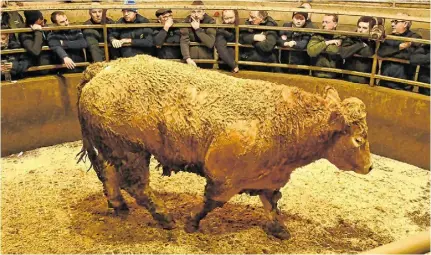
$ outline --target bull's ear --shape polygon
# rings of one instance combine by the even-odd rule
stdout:
[[[325,100],[329,102],[329,104],[334,104],[336,105],[340,104],[340,100],[341,101],[337,91],[333,87],[329,86],[326,86],[325,89],[325,94],[324,96]]]
[[[334,129],[335,130],[340,131],[344,129],[346,121],[345,120],[344,116],[340,110],[339,109],[335,109],[333,110],[332,110],[328,120],[328,125]]]

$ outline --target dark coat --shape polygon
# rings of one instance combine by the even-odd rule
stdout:
[[[64,30],[52,31],[48,36],[48,42],[49,46],[56,54],[57,60],[55,61],[62,64],[65,57],[69,57],[75,62],[85,62],[84,53],[84,49],[88,46],[83,34],[80,29],[74,29],[72,30]],[[64,41],[62,46],[60,40]]]
[[[280,47],[284,47],[284,43],[292,40],[296,42],[296,46],[292,47],[293,50],[282,50],[281,55],[280,62],[283,63],[288,64],[305,65],[309,65],[309,56],[305,50],[309,41],[311,37],[311,34],[307,33],[291,31],[280,31],[277,43]],[[303,28],[315,28],[311,22],[306,22]],[[283,23],[283,27],[292,27],[292,22]],[[281,38],[284,35],[288,37],[285,41]]]
[[[215,41],[216,32],[216,28],[200,28],[196,30],[192,28],[181,28],[180,30],[181,34],[180,43],[181,52],[184,59],[192,58],[193,59],[213,59],[213,49]],[[201,24],[215,24],[215,20],[211,17],[209,15],[205,14]],[[202,43],[206,46],[190,46],[190,42],[195,42]],[[184,21],[184,23],[191,23],[191,18],[189,14]]]
[[[373,56],[375,51],[375,42],[367,39],[349,37],[344,40],[339,51],[341,58],[345,59],[344,69],[349,70],[368,73],[371,73],[373,59],[369,58]],[[349,75],[345,75],[346,80],[357,83],[361,83],[365,84],[369,83],[369,78],[359,76]],[[354,53],[364,57],[353,57]]]
[[[19,37],[20,37],[20,41],[23,48],[27,51],[27,55],[30,60],[31,58],[30,66],[36,66],[47,65],[52,64],[52,60],[50,52],[46,51],[42,51],[42,46],[48,46],[47,35],[45,31],[36,30],[36,31],[25,33],[21,33]],[[49,73],[46,71],[40,74],[44,74]]]
[[[341,68],[342,60],[339,54],[340,47],[335,45],[331,45],[327,46],[325,41],[336,39],[345,39],[345,36],[325,34],[323,35],[317,34],[312,36],[307,46],[307,52],[310,57],[315,58],[314,61],[312,61],[315,66],[332,68]],[[323,78],[333,78],[337,77],[337,73],[314,71],[312,75]]]
[[[1,59],[3,61],[8,62],[12,62],[12,67],[10,71],[10,73],[13,79],[17,79],[25,77],[25,73],[28,68],[30,64],[30,61],[26,54],[18,53],[15,54],[2,54]],[[9,40],[8,46],[7,49],[16,49],[21,48],[21,47],[20,43],[16,40],[14,35],[11,34]],[[3,73],[1,76],[2,81],[5,78]]]
[[[153,31],[151,28],[123,28],[114,30],[111,34],[112,36],[110,39],[123,39],[132,38],[131,46],[124,46],[120,48],[121,56],[124,57],[131,57],[135,56],[139,54],[147,54],[152,55],[154,54]],[[117,24],[132,24],[149,23],[149,20],[139,14],[136,14],[136,19],[132,23],[124,21],[124,18],[120,18],[117,22]]]
[[[158,28],[154,29],[153,36],[153,40],[156,47],[156,54],[158,58],[165,59],[182,59],[181,49],[177,46],[163,46],[164,43],[174,43],[179,44],[181,35],[179,28],[174,28],[172,27],[167,31],[162,28]]]
[[[401,50],[399,49],[399,45],[404,42],[393,40],[385,40],[380,47],[378,51],[378,57],[385,57],[403,59],[409,59],[411,54],[416,51],[419,44],[415,43],[412,43],[411,47]],[[398,63],[389,61],[383,61],[381,69],[381,74],[386,76],[403,79],[412,79],[413,77],[414,69],[411,65],[407,64]],[[383,81],[383,79],[379,85],[395,89],[412,91],[412,86],[389,81]],[[404,33],[396,36],[416,38],[421,38],[421,36],[409,30]]]
[[[95,62],[100,62],[105,60],[104,49],[100,47],[99,46],[98,44],[104,42],[103,29],[99,29],[91,28],[89,29],[85,29],[82,31],[84,36],[87,41],[88,45],[88,50],[91,56],[92,61]],[[87,25],[92,25],[96,24],[97,25],[99,23],[94,23],[92,19],[89,19],[82,24]],[[116,22],[106,17],[106,24],[113,24]],[[108,28],[108,39],[112,30]],[[116,50],[118,49],[113,49]]]
[[[417,50],[410,55],[410,63],[413,65],[420,65],[420,68],[418,77],[418,81],[421,82],[425,83],[430,84],[430,44],[417,48]],[[430,96],[430,89],[421,87],[419,89],[419,93]]]
[[[229,67],[232,71],[236,66],[235,59],[234,47],[228,47],[227,44],[229,42],[235,42],[235,29],[231,28],[219,28],[217,30],[215,42],[215,47],[217,50],[219,56]]]
[[[247,48],[241,49],[241,60],[252,61],[266,62],[273,63],[278,61],[274,53],[274,49],[276,45],[278,36],[276,31],[267,30],[249,29],[245,28],[240,31],[240,43],[243,44],[253,45],[253,49]],[[262,26],[277,26],[276,21],[269,16],[263,21],[258,25]],[[258,34],[263,32],[266,36],[266,40],[259,42],[254,41],[254,35]],[[244,23],[247,25],[251,25],[249,19]]]

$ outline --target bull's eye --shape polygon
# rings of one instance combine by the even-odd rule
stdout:
[[[356,137],[352,138],[353,143],[355,147],[359,147],[364,143],[364,139],[361,137]]]

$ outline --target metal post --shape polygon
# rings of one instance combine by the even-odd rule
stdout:
[[[102,14],[103,31],[104,39],[104,47],[105,61],[109,61],[109,51],[108,36],[108,32],[106,24],[106,17],[107,9],[103,9]]]
[[[370,81],[369,85],[372,86],[374,86],[375,85],[374,80],[375,82],[375,77],[377,66],[377,53],[380,46],[380,41],[377,41],[376,44],[375,54],[373,56],[372,68],[371,73]]]
[[[239,26],[237,25],[235,25],[235,35],[236,33],[235,40],[235,62],[238,67],[239,55]]]

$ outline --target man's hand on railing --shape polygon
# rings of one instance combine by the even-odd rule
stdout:
[[[118,48],[122,47],[123,41],[121,40],[113,39],[112,42],[112,44],[114,48]]]
[[[197,67],[197,64],[195,63],[196,62],[191,59],[191,58],[187,58],[186,60],[187,64]]]
[[[266,35],[262,34],[255,34],[253,38],[255,40],[253,41],[257,41],[260,42],[266,40]]]
[[[68,69],[74,69],[76,65],[73,60],[69,57],[64,57],[66,58],[63,58],[64,63]]]
[[[295,46],[296,44],[296,42],[292,40],[293,41],[285,42],[283,45],[286,47],[291,47],[291,48]]]
[[[405,43],[401,43],[399,46],[399,50],[403,50],[410,47],[412,43],[410,42],[403,42]]]
[[[1,67],[1,71],[2,73],[6,72],[10,72],[11,68],[12,70],[13,64],[12,62],[3,62],[2,60]]]
[[[30,25],[30,28],[34,31],[42,31],[42,26],[37,24],[32,24],[34,25]]]
[[[329,40],[325,42],[327,46],[332,45],[340,46],[342,42],[343,41],[339,39],[335,39],[333,40]]]

